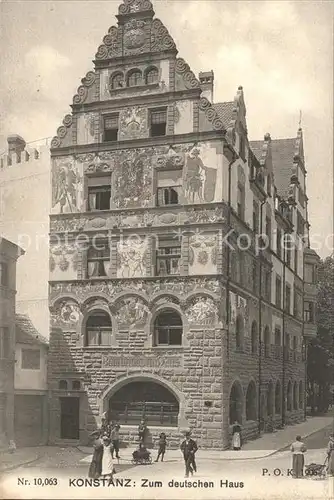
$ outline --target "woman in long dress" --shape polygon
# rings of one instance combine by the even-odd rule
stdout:
[[[114,472],[114,466],[112,457],[111,442],[111,441],[108,435],[104,434],[102,438],[103,449],[102,464],[102,470],[101,475],[105,477],[108,476],[112,477]]]
[[[295,442],[291,445],[290,449],[292,453],[292,461],[293,477],[296,478],[302,478],[303,476],[304,462],[304,454],[307,450],[306,445],[302,442],[301,438],[302,437],[298,435]]]
[[[241,427],[237,421],[236,421],[233,426],[232,431],[232,446],[233,450],[240,450],[241,448]]]
[[[90,435],[95,438],[94,445],[94,449],[92,461],[89,468],[88,476],[91,478],[98,478],[101,476],[102,468],[103,445],[99,431],[97,431]]]
[[[334,476],[334,434],[333,434],[331,435],[330,435],[327,449],[328,463],[328,476]]]

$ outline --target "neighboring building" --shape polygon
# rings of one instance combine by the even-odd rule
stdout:
[[[50,393],[50,442],[85,442],[105,411],[120,422],[123,440],[136,440],[138,421],[144,415],[154,438],[165,429],[171,445],[178,445],[181,433],[190,427],[202,447],[228,447],[233,420],[241,422],[245,438],[255,437],[261,431],[304,419],[305,365],[303,333],[313,337],[316,328],[303,324],[304,258],[308,229],[302,132],[288,141],[272,141],[268,134],[263,141],[249,142],[242,86],[232,102],[213,104],[214,72],[202,72],[197,78],[183,59],[177,58],[177,49],[165,26],[156,18],[149,0],[130,0],[119,6],[118,27],[110,28],[95,56],[95,70],[87,74],[73,99],[72,114],[66,116],[51,145],[53,187],[50,226],[50,279],[49,300],[51,319],[48,377]],[[286,233],[299,242],[298,250],[283,251],[279,245]],[[271,247],[257,252],[261,233],[266,233]],[[311,282],[309,300],[315,299]]]
[[[47,444],[48,438],[48,418],[47,367],[48,341],[42,336],[38,332],[27,315],[16,314],[15,371],[14,387],[15,391],[14,406],[14,427],[15,441],[17,446],[34,446]]]
[[[30,148],[20,136],[13,135],[8,138],[8,153],[0,158],[0,234],[17,244],[25,250],[25,255],[19,260],[17,268],[17,294],[16,303],[17,311],[23,314],[28,314],[39,331],[46,333],[49,329],[48,293],[48,255],[49,251],[48,232],[51,187],[50,174],[50,150],[46,144]]]
[[[16,265],[18,257],[24,253],[22,249],[4,238],[0,238],[0,448],[8,446],[10,440],[14,440],[14,363],[15,359],[14,355],[15,349],[15,305],[16,283]]]

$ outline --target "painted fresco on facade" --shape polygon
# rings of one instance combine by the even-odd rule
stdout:
[[[216,201],[217,181],[218,176],[217,175],[217,153],[215,148],[205,147],[204,145],[199,147],[197,146],[192,149],[187,156],[183,173],[183,182],[184,194],[189,203],[207,203]]]
[[[134,106],[136,107],[129,107],[125,109],[120,112],[120,121],[119,140],[131,140],[143,138],[148,137],[149,133],[148,126],[148,120],[147,116],[148,112],[146,108],[142,107]]]
[[[95,113],[84,113],[86,114],[79,115],[77,121],[77,144],[89,144],[95,142],[95,124],[98,119],[98,115]]]
[[[78,248],[74,245],[57,245],[50,248],[49,266],[50,276],[50,280],[76,279],[79,260]]]
[[[199,231],[191,236],[189,237],[189,274],[213,274],[217,273],[217,269],[218,239],[216,234],[210,233],[202,233]]]
[[[217,320],[218,314],[217,306],[211,298],[207,297],[201,297],[195,299],[191,305],[187,308],[186,313],[187,318],[189,323],[201,325],[210,325],[214,324]]]
[[[52,213],[71,213],[80,211],[82,200],[82,172],[78,172],[78,167],[72,156],[64,158],[60,158],[53,161],[52,172]]]
[[[148,247],[148,243],[146,239],[133,238],[129,238],[119,242],[118,241],[117,248],[119,263],[117,271],[117,277],[122,278],[142,277],[146,276],[145,260],[145,255]]]
[[[151,159],[149,155],[145,154],[138,154],[138,151],[130,151],[128,153],[118,157],[115,163],[115,169],[113,173],[114,182],[113,187],[112,200],[117,208],[127,208],[143,206],[147,206],[150,202],[152,198],[152,193],[151,189],[152,181],[152,172],[150,171]]]
[[[126,297],[118,304],[117,317],[118,323],[122,329],[122,327],[127,329],[131,328],[135,328],[146,323],[149,312],[148,308],[142,300],[136,297]]]

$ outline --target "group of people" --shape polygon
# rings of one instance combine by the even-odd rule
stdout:
[[[295,442],[292,443],[290,450],[292,453],[292,461],[293,477],[297,479],[304,477],[304,468],[305,460],[304,455],[307,450],[307,448],[300,435],[298,435]],[[329,441],[327,446],[325,463],[327,464],[327,475],[334,477],[334,434],[330,434]]]
[[[101,428],[90,435],[94,438],[94,451],[92,461],[89,470],[89,478],[112,477],[115,472],[114,463],[114,454],[118,460],[119,458],[119,438],[120,424],[112,422],[111,424],[103,417]]]

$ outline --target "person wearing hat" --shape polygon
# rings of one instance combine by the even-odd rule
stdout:
[[[105,477],[108,476],[112,477],[114,472],[114,466],[112,456],[111,446],[111,442],[110,437],[106,434],[105,433],[102,437],[103,452],[102,461],[102,470],[101,475]]]
[[[334,434],[331,434],[329,438],[329,440],[327,448],[328,466],[328,471],[327,469],[328,476],[334,477]]]
[[[95,431],[88,436],[94,439],[94,450],[92,460],[89,469],[88,476],[95,479],[100,477],[102,472],[103,445],[100,431]]]
[[[185,465],[185,477],[189,477],[189,471],[193,476],[193,472],[197,472],[197,468],[195,460],[195,453],[197,452],[198,448],[196,441],[191,438],[191,432],[187,431],[185,436],[185,440],[181,443],[181,450],[183,454]]]
[[[112,458],[114,458],[114,453],[116,454],[116,458],[119,459],[119,455],[120,441],[119,435],[120,425],[117,423],[112,423],[111,428],[110,438],[112,443],[112,449],[111,447],[112,453]]]
[[[166,450],[167,443],[166,439],[166,435],[165,433],[161,433],[159,437],[159,443],[158,441],[159,446],[158,453],[157,457],[155,461],[158,462],[161,455],[161,461],[163,461]]]

